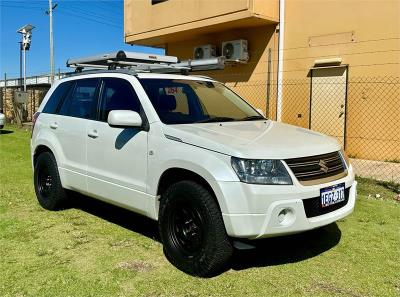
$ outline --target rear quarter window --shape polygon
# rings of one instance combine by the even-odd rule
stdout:
[[[96,78],[77,79],[74,87],[68,94],[61,106],[59,114],[61,115],[74,117],[86,119],[95,119],[96,115],[97,99],[97,91],[100,79]]]
[[[51,95],[49,99],[44,107],[42,112],[45,113],[55,114],[57,111],[58,106],[59,106],[66,96],[71,87],[73,83],[72,81],[68,81],[60,84],[54,91]]]

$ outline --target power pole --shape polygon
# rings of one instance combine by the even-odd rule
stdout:
[[[53,36],[53,11],[57,6],[57,4],[56,3],[53,7],[52,0],[49,0],[49,10],[45,13],[49,15],[49,28],[50,26],[49,32],[50,30],[50,37],[49,35],[50,41],[50,71],[51,83],[55,82],[54,81],[54,55]]]
[[[23,91],[26,92],[26,46],[24,46],[23,49],[23,72],[24,82]]]
[[[20,78],[19,83],[21,92],[23,89],[22,90],[23,83],[23,71],[22,60],[22,56],[23,46],[22,42],[23,41],[19,42],[20,48]]]

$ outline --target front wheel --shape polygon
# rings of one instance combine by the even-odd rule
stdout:
[[[57,210],[63,208],[67,199],[66,193],[62,186],[59,175],[56,161],[52,153],[48,152],[42,152],[38,157],[35,163],[34,170],[34,182],[35,192],[40,205],[44,208],[50,210]]]
[[[223,270],[232,254],[233,249],[226,232],[222,217],[221,212],[212,194],[204,186],[192,181],[182,181],[170,186],[162,197],[160,206],[159,229],[162,242],[163,242],[164,252],[168,260],[179,269],[189,274],[204,277],[212,276]]]

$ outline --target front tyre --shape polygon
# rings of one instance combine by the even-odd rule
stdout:
[[[50,210],[58,210],[64,207],[67,199],[66,193],[61,184],[56,161],[52,153],[48,152],[42,152],[38,157],[35,164],[34,169],[34,183],[35,191],[39,204],[44,208]]]
[[[179,269],[189,274],[197,276],[206,277],[212,276],[223,270],[231,256],[233,251],[232,246],[228,238],[222,218],[221,212],[211,193],[201,185],[192,181],[182,181],[170,186],[162,197],[160,207],[159,228],[161,239],[163,243],[164,252],[168,260]]]

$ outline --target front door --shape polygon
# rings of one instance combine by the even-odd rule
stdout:
[[[98,121],[89,121],[87,128],[87,167],[88,191],[99,198],[120,206],[126,207],[145,215],[151,202],[147,197],[146,193],[147,163],[147,141],[148,133],[140,128],[118,128],[109,126],[107,122],[108,113],[112,110],[131,110],[139,112],[141,108],[139,100],[130,82],[124,79],[115,78],[103,78],[100,94]]]
[[[311,69],[311,92],[310,129],[317,131],[330,136],[336,137],[343,147],[345,143],[346,104],[347,90],[347,67],[333,67],[329,68]]]

